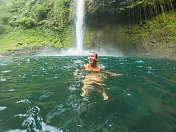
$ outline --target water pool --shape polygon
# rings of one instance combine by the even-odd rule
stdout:
[[[117,77],[108,75],[108,79],[104,79],[102,83],[108,97],[108,100],[103,100],[101,90],[94,90],[85,97],[80,96],[84,77],[80,71],[79,77],[75,77],[73,74],[76,69],[79,69],[82,64],[87,64],[87,57],[70,57],[34,57],[12,58],[0,59],[0,132],[32,132],[36,131],[53,132],[107,132],[172,132],[176,131],[176,61],[157,59],[136,58],[126,57],[115,57],[99,56],[99,65],[112,72],[124,74],[121,76]]]

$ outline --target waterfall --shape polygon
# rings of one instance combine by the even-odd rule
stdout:
[[[73,47],[67,50],[61,50],[59,54],[55,53],[59,56],[86,56],[88,55],[90,51],[88,50],[83,49],[84,33],[84,20],[85,4],[85,0],[74,0],[75,8],[75,20],[74,18],[75,26],[75,30],[76,40],[75,45],[76,45],[73,49]],[[104,46],[103,49],[95,50],[97,49],[91,50],[96,52],[100,55],[116,55],[121,56],[121,52],[116,50],[112,47],[112,48],[107,44],[109,46]],[[44,52],[40,55],[46,54],[44,55],[49,55]]]
[[[75,19],[76,35],[76,49],[78,52],[83,50],[83,46],[84,32],[84,27],[83,29],[84,21],[84,12],[85,0],[75,0],[76,6],[76,15]]]
[[[75,3],[75,21],[74,19],[75,24],[75,28],[76,42],[75,41],[76,45],[75,48],[71,48],[67,50],[69,51],[62,51],[60,55],[63,56],[63,55],[70,56],[74,55],[78,56],[82,56],[86,55],[87,56],[89,52],[88,50],[84,50],[83,48],[84,32],[84,12],[85,4],[85,0],[76,0],[74,1]]]
[[[84,32],[84,12],[85,4],[85,0],[75,0],[75,18],[74,22],[75,20],[76,39],[76,44],[75,48],[71,48],[67,51],[64,51],[64,55],[85,55],[87,56],[89,52],[89,51],[83,49]],[[63,53],[62,54],[63,56]]]

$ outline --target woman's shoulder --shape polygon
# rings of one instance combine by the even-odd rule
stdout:
[[[104,68],[99,66],[100,71],[104,71]]]
[[[87,65],[83,64],[85,65],[82,65],[83,70],[84,69],[88,68],[88,63]]]

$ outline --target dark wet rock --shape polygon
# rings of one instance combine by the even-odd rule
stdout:
[[[46,44],[42,44],[43,48],[44,47],[48,46]]]
[[[42,51],[46,49],[48,49],[52,47],[52,49],[54,49],[58,51],[59,50],[61,49],[58,47],[57,48],[53,46],[49,46],[43,45],[41,46],[36,46],[32,47],[28,46],[24,47],[21,47],[17,49],[12,50],[8,50],[7,52],[2,53],[2,56],[11,57],[16,57],[29,56],[33,56],[38,54]]]
[[[23,43],[18,43],[18,45],[23,45]]]

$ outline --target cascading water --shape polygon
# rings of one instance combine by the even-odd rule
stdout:
[[[76,0],[76,18],[75,22],[76,30],[76,50],[79,52],[83,50],[83,44],[84,32],[83,28],[84,20],[84,10],[85,0]]]
[[[89,52],[90,51],[83,50],[83,46],[84,34],[84,12],[85,0],[75,0],[75,21],[74,19],[75,23],[76,37],[76,44],[75,48],[71,48],[67,51],[63,51],[60,55],[65,55],[67,56],[74,55],[78,56],[77,55],[81,56],[79,55],[83,55],[83,56],[88,54]]]

